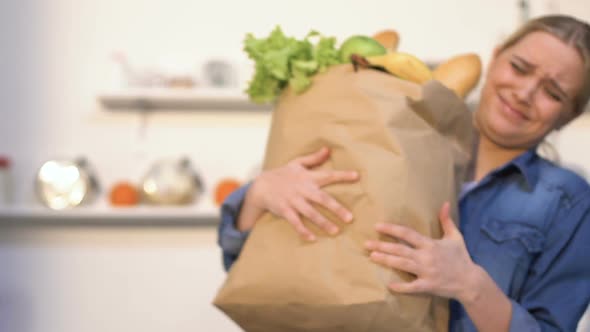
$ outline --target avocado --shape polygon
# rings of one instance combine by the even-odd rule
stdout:
[[[350,37],[344,41],[340,48],[340,60],[344,63],[348,63],[351,61],[349,57],[353,54],[357,54],[364,57],[382,55],[386,54],[387,50],[378,42],[374,39],[366,36],[359,35],[355,35]]]

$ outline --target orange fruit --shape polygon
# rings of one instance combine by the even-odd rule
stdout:
[[[214,199],[217,206],[221,206],[225,199],[232,193],[241,186],[241,182],[236,179],[232,178],[226,178],[219,181],[215,187],[215,195]]]
[[[109,199],[112,206],[132,206],[138,204],[139,200],[139,193],[136,187],[132,184],[128,182],[117,182],[113,187],[110,193]]]

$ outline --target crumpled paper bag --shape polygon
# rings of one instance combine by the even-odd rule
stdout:
[[[438,219],[438,211],[446,200],[455,206],[460,183],[470,158],[472,133],[472,120],[466,104],[436,80],[418,85],[375,70],[363,69],[355,72],[352,65],[338,65],[315,77],[312,87],[300,96],[287,89],[279,100],[273,115],[264,164],[265,169],[279,167],[297,157],[314,152],[325,145],[332,149],[331,158],[321,168],[360,171],[360,182],[352,184],[336,184],[325,187],[327,191],[352,211],[355,217],[353,224],[345,225],[326,210],[319,209],[329,218],[339,224],[341,231],[337,236],[327,235],[309,222],[305,222],[319,238],[315,243],[303,242],[289,223],[269,213],[260,219],[252,231],[239,257],[213,303],[246,331],[258,332],[323,331],[377,332],[406,331],[447,331],[449,313],[447,300],[433,296],[396,294],[387,289],[387,284],[394,280],[413,280],[411,275],[382,267],[370,261],[364,246],[364,241],[378,237],[373,225],[379,222],[394,222],[408,226],[431,238],[439,238],[442,233]]]

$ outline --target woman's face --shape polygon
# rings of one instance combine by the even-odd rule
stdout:
[[[584,82],[584,66],[582,58],[576,49],[566,44],[556,37],[546,32],[531,32],[510,47],[494,54],[493,60],[490,64],[483,89],[479,108],[475,115],[476,124],[482,135],[503,148],[516,149],[527,149],[538,143],[552,130],[566,123],[574,117],[574,98],[580,91]]]

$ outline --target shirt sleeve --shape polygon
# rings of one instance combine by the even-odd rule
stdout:
[[[236,224],[245,196],[251,185],[250,183],[242,187],[241,187],[228,196],[222,205],[221,210],[221,218],[218,230],[218,243],[222,250],[223,266],[227,272],[238,257],[245,242],[249,234],[249,231],[244,232],[240,231],[236,228]]]
[[[590,266],[587,255],[590,251],[590,205],[585,198],[583,203],[578,204],[568,207],[562,207],[556,218],[555,223],[547,234],[544,250],[532,265],[519,300],[512,302],[512,314],[510,331],[542,331],[546,332],[569,331],[576,331],[576,327],[590,300]]]

